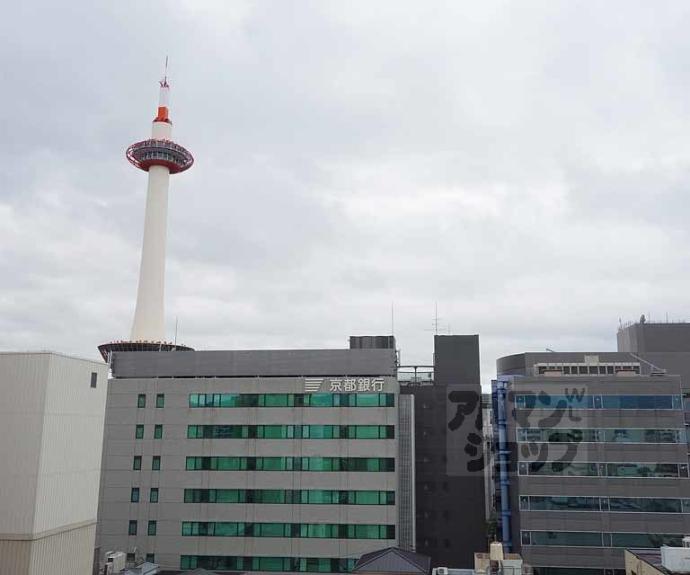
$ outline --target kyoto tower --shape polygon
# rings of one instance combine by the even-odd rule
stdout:
[[[169,86],[166,75],[160,82],[160,93],[157,114],[153,121],[151,138],[133,144],[127,148],[126,156],[130,163],[139,169],[148,172],[148,183],[142,253],[136,306],[130,340],[110,342],[99,346],[99,351],[107,362],[112,351],[161,351],[188,350],[192,348],[165,341],[164,306],[164,291],[168,192],[170,175],[182,172],[190,168],[195,160],[190,152],[171,140],[172,124],[169,114]]]

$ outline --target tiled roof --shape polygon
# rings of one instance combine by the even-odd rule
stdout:
[[[390,547],[362,555],[356,564],[353,570],[354,573],[372,572],[375,573],[397,573],[428,574],[430,570],[431,559],[427,556],[395,547]]]

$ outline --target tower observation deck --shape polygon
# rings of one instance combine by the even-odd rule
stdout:
[[[127,148],[126,157],[131,164],[148,173],[148,186],[140,272],[135,313],[130,339],[110,342],[99,346],[99,350],[106,362],[113,351],[184,351],[192,348],[174,343],[165,340],[164,310],[164,292],[169,176],[188,170],[195,161],[189,150],[171,140],[172,124],[169,115],[169,86],[166,76],[160,83],[160,92],[158,109],[152,125],[151,138],[132,144]]]

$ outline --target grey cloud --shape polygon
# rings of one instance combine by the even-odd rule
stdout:
[[[689,162],[687,3],[495,2],[219,2],[17,3],[7,7],[2,24],[0,119],[5,137],[0,144],[0,348],[56,348],[94,357],[101,341],[127,337],[134,305],[146,181],[123,159],[125,146],[148,135],[164,54],[171,55],[173,136],[197,156],[194,169],[172,179],[170,206],[167,306],[170,337],[178,317],[181,339],[197,347],[282,347],[346,345],[348,334],[389,332],[391,302],[404,361],[430,362],[434,303],[438,301],[442,331],[481,334],[483,379],[491,379],[496,356],[531,349],[612,349],[618,318],[685,316],[689,286],[686,214]]]

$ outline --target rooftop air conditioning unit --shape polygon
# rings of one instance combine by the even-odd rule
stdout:
[[[446,567],[438,567],[432,569],[432,575],[448,575],[449,571],[450,570]]]
[[[109,573],[115,574],[120,573],[125,569],[126,565],[126,553],[119,551],[114,552],[110,551],[105,554],[106,565],[112,565],[112,569]]]

